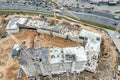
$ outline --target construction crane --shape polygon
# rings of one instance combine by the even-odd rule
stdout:
[[[71,15],[78,20],[79,20],[81,19],[72,12],[68,10],[63,6],[55,1],[54,3],[58,5],[59,7],[63,9]],[[77,78],[76,73],[74,73],[74,75],[73,80],[76,80]],[[57,15],[55,14],[54,14],[55,17]],[[56,20],[56,17],[53,19]],[[69,72],[67,75],[69,76]],[[55,10],[53,11],[56,13]],[[69,78],[66,79],[69,80]],[[79,79],[78,78],[78,80],[79,80]]]
[[[23,47],[25,46],[21,44],[22,42],[17,39],[12,33],[8,32],[8,35],[20,46],[21,50],[21,51],[23,54],[21,55],[25,56],[25,60],[26,60],[28,65],[33,66],[34,64],[32,57],[32,56],[29,51],[27,51],[25,47]],[[42,63],[40,63],[40,68],[43,74],[44,73],[46,72]],[[47,71],[49,79],[52,80],[53,80],[53,79],[50,73],[48,72]],[[38,70],[35,70],[35,74],[37,71]]]
[[[22,42],[17,39],[12,33],[8,32],[7,32],[10,37],[18,44],[21,50],[20,49],[21,53],[21,57],[24,56],[24,58],[26,61],[27,65],[34,67],[34,64],[32,56],[28,50],[26,50],[26,49],[22,43]],[[38,70],[35,70],[35,74],[37,71]]]
[[[20,44],[23,42],[21,42],[16,38],[15,37],[12,33],[8,33],[13,40],[19,45],[22,50],[23,53],[26,53],[22,55],[25,56],[27,63],[31,65],[32,67],[31,63],[32,65],[34,63],[32,59],[32,56],[29,51],[27,51],[25,47],[23,46],[25,45]],[[56,14],[56,5],[57,5],[62,8],[67,12],[73,16],[74,17],[78,19],[80,19],[78,17],[64,7],[60,4],[58,4],[56,0],[52,0],[53,4],[54,18],[54,24],[56,24],[57,15]],[[40,67],[43,73],[45,72],[44,67],[42,63],[40,63]],[[49,76],[50,80],[53,80],[51,75],[52,74],[47,72]],[[37,70],[36,71],[37,73]]]
[[[79,20],[81,19],[72,12],[67,9],[62,5],[61,4],[56,2],[57,5],[63,9],[68,13],[71,15],[73,15],[71,16],[75,18]]]
[[[65,10],[68,14],[72,15],[72,17],[77,18],[75,19],[79,20],[81,19],[77,17],[79,16],[77,16],[72,12],[68,10],[62,5],[55,0],[52,0],[53,4],[54,17],[54,24],[56,24],[57,15],[56,12],[56,5]]]
[[[21,43],[23,43],[17,39],[12,33],[8,32],[8,35],[19,45],[21,49],[25,52],[26,56],[32,58],[32,56],[30,54]]]
[[[54,16],[54,24],[56,24],[56,18],[57,20],[56,11],[56,0],[52,0],[53,4],[53,8]]]

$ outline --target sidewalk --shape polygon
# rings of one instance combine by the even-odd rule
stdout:
[[[108,33],[109,35],[110,33],[110,36],[114,43],[120,54],[120,39],[117,38],[115,32],[110,30],[105,29]],[[120,34],[119,33],[119,35],[120,35]]]

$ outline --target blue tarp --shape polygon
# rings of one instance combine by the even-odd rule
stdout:
[[[13,49],[12,53],[12,57],[15,58],[17,58],[19,54],[17,50],[16,52],[16,49]]]

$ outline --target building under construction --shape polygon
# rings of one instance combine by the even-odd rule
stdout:
[[[76,30],[65,27],[61,25],[50,25],[50,23],[44,22],[44,21],[28,19],[29,18],[16,18],[12,19],[8,24],[8,25],[6,29],[8,33],[12,33],[20,31],[19,30],[19,28],[24,28],[22,27],[28,28],[32,28],[36,29],[36,31],[42,34],[46,34],[55,36],[60,37],[65,39],[69,39],[76,42],[83,44],[75,47],[70,47],[62,48],[58,46],[56,46],[52,48],[46,48],[39,47],[41,48],[35,48],[27,49],[23,47],[20,50],[19,60],[19,64],[22,69],[30,80],[34,80],[35,78],[38,80],[40,80],[40,75],[44,76],[48,76],[50,77],[53,75],[57,75],[65,73],[80,73],[84,71],[85,70],[92,72],[95,72],[96,68],[98,65],[98,59],[100,51],[101,39],[101,35],[98,34],[84,29],[78,30]],[[20,47],[15,45],[14,50],[18,51],[17,47],[21,48]],[[15,25],[16,29],[16,31],[14,27],[13,25]],[[11,26],[12,23],[12,28]],[[17,20],[17,22],[15,21]],[[13,27],[14,29],[12,29]]]

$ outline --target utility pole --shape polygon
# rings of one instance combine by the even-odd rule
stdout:
[[[117,33],[118,31],[119,33],[120,28],[120,22],[116,28],[115,32],[114,33],[114,37]]]

